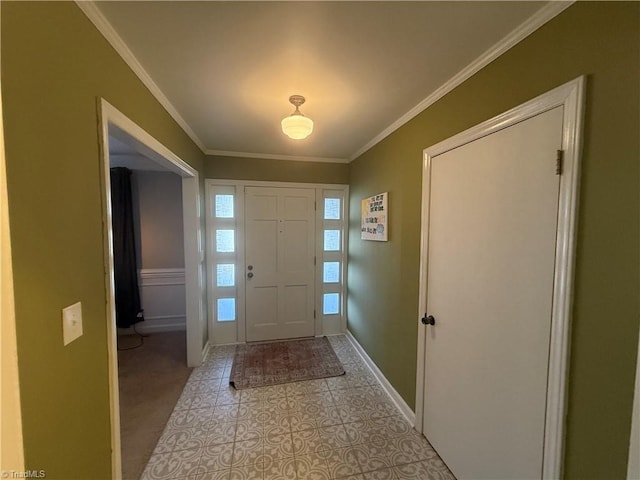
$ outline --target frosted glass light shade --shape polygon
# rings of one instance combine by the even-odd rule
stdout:
[[[284,134],[293,139],[303,139],[307,137],[312,133],[313,127],[313,121],[309,118],[297,113],[291,115],[284,118],[281,122],[282,130]]]

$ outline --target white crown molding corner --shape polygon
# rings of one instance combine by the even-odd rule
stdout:
[[[93,24],[147,88],[150,92],[166,110],[169,114],[200,149],[204,153],[206,149],[203,143],[176,109],[147,72],[120,36],[102,13],[94,1],[88,0],[75,0],[75,3]]]
[[[277,160],[298,161],[307,162],[330,163],[349,163],[351,159],[345,158],[319,157],[272,154],[225,151],[208,149],[204,151],[206,155],[231,157],[260,159]]]
[[[490,63],[572,5],[576,1],[572,0],[551,1],[526,20],[464,68],[428,96],[353,154],[349,159],[350,163],[395,131],[432,105]]]
[[[345,335],[346,337],[364,361],[367,366],[379,382],[392,401],[406,419],[410,422],[412,426],[415,425],[416,419],[415,413],[413,411],[391,384],[355,338],[351,332],[347,330]]]

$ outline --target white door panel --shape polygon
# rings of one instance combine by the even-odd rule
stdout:
[[[558,205],[559,178],[555,173],[555,155],[561,144],[563,108],[559,107],[433,158],[431,166],[427,309],[437,323],[428,327],[425,370],[424,433],[458,479],[541,478],[542,464]]]
[[[246,288],[246,319],[247,341],[255,341],[312,336],[314,332],[314,306],[315,194],[314,189],[262,187],[245,187],[245,252],[247,269]]]

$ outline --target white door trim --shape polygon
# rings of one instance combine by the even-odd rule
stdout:
[[[244,232],[244,187],[265,187],[314,189],[316,193],[316,202],[322,201],[322,190],[338,190],[343,192],[343,211],[345,226],[342,240],[343,256],[343,268],[341,282],[342,287],[340,332],[325,332],[323,328],[322,301],[322,291],[323,285],[319,268],[316,269],[316,297],[315,304],[316,308],[315,331],[316,336],[346,332],[346,319],[347,291],[346,287],[347,269],[348,234],[349,204],[349,187],[345,184],[331,184],[265,181],[217,179],[205,179],[206,213],[206,240],[208,249],[214,248],[209,235],[213,226],[213,219],[211,215],[211,187],[222,186],[235,187],[236,197],[236,243],[239,247],[237,258],[237,272],[245,272]],[[209,314],[209,344],[245,343],[246,339],[245,296],[245,275],[236,275],[238,297],[235,339],[227,337],[228,331],[222,334],[224,338],[219,342],[212,337],[216,331],[214,315]],[[323,221],[320,208],[317,208],[315,217],[316,223],[316,256],[318,263],[322,260]],[[213,254],[207,254],[207,268],[208,278],[213,278]],[[208,309],[212,308],[213,291],[214,287],[212,280],[208,285]]]
[[[101,172],[101,194],[103,206],[103,228],[104,236],[107,330],[112,461],[112,476],[117,479],[121,478],[120,422],[117,349],[117,332],[115,318],[114,276],[111,215],[109,146],[109,136],[119,137],[129,143],[134,142],[136,150],[171,171],[182,177],[185,263],[186,311],[187,321],[187,361],[189,366],[197,366],[202,362],[203,348],[203,323],[200,305],[203,289],[199,271],[199,267],[204,258],[201,239],[199,188],[198,172],[104,99],[99,99],[98,109],[99,113]]]
[[[416,399],[416,429],[422,433],[423,426],[425,387],[425,363],[426,329],[419,320],[427,311],[428,236],[431,162],[436,156],[559,106],[564,106],[562,145],[564,153],[564,162],[560,185],[552,316],[545,434],[543,452],[543,478],[560,478],[562,473],[568,365],[569,339],[575,256],[576,226],[578,206],[579,177],[584,103],[585,77],[580,77],[493,118],[424,150],[422,196],[422,218],[419,293]]]

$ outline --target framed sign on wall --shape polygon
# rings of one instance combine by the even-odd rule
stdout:
[[[361,227],[361,239],[365,240],[384,241],[388,241],[388,192],[384,192],[362,200]]]

